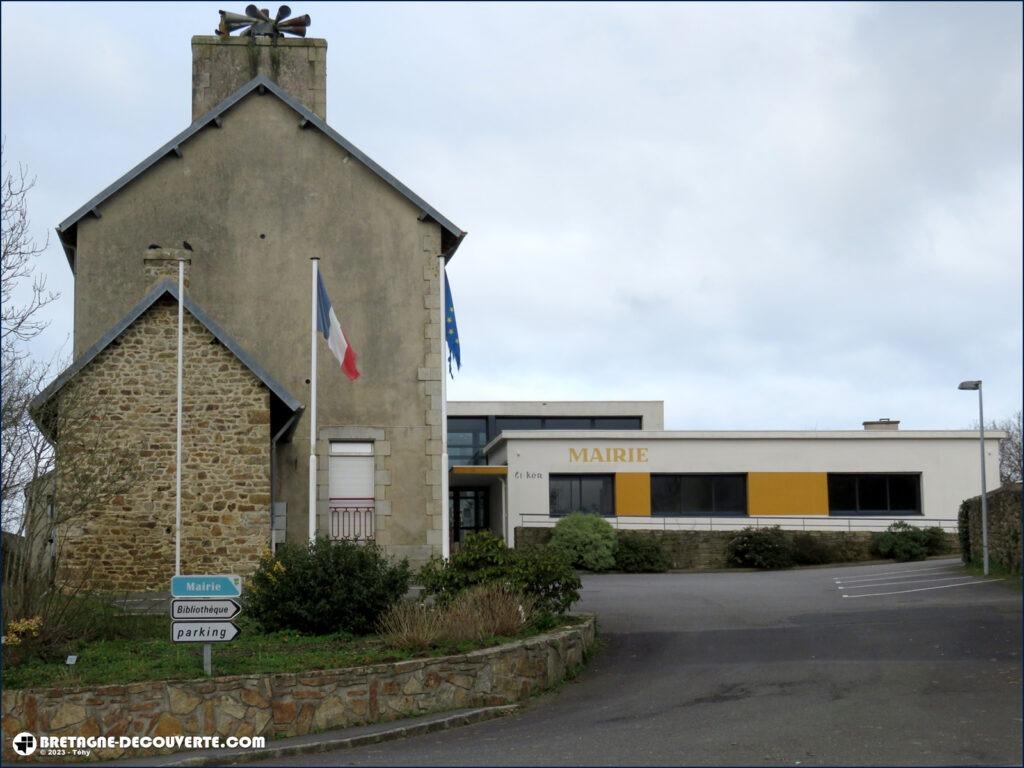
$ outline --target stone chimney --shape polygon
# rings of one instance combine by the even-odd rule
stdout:
[[[867,431],[895,431],[899,429],[900,420],[893,420],[889,418],[880,418],[876,420],[863,422],[863,428]]]
[[[144,271],[150,287],[165,278],[170,278],[177,282],[178,274],[178,264],[179,258],[185,262],[184,278],[184,284],[187,289],[189,285],[189,276],[192,252],[184,249],[163,248],[148,249],[143,252],[143,261]]]
[[[326,120],[326,66],[327,40],[314,38],[278,38],[275,43],[268,37],[239,37],[194,36],[192,40],[193,80],[192,119],[196,120],[244,84],[259,75],[265,75],[322,119]]]

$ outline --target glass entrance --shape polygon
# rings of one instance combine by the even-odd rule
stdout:
[[[489,499],[489,492],[487,488],[456,488],[449,491],[449,499],[451,538],[453,542],[462,542],[468,533],[490,529]]]

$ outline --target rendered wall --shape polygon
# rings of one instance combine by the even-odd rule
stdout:
[[[149,242],[171,247],[187,239],[193,247],[190,291],[198,303],[274,377],[306,406],[291,443],[281,446],[278,458],[280,480],[278,500],[288,504],[287,536],[295,542],[306,539],[309,436],[310,256],[319,255],[324,282],[345,331],[357,354],[362,377],[352,384],[323,344],[318,355],[318,426],[327,429],[342,427],[384,431],[376,459],[377,537],[393,554],[421,560],[440,550],[440,453],[441,373],[438,258],[442,242],[439,225],[419,219],[420,210],[318,131],[300,128],[297,114],[273,96],[253,93],[224,116],[222,128],[206,128],[182,147],[182,157],[169,156],[102,205],[102,219],[87,217],[78,224],[75,297],[75,354],[81,354],[143,295],[149,283],[137,261]],[[326,531],[326,502],[318,507],[321,529]]]
[[[980,486],[977,435],[969,432],[857,432],[837,433],[662,433],[632,438],[619,433],[557,433],[522,432],[504,443],[492,456],[501,455],[508,461],[508,496],[512,528],[553,522],[537,518],[548,515],[548,481],[552,473],[589,473],[616,474],[616,484],[623,473],[750,473],[750,515],[784,515],[797,528],[812,520],[824,526],[840,519],[827,517],[826,472],[920,472],[923,516],[912,518],[926,525],[928,520],[944,520],[943,526],[953,529],[960,501],[973,495]],[[708,518],[656,518],[645,518],[654,528],[670,524],[707,528],[712,525]],[[986,442],[990,485],[998,485],[998,434]],[[615,518],[618,525],[644,525],[643,518],[626,515]],[[870,528],[871,517],[851,519],[850,530]],[[716,519],[718,524],[742,527],[749,518]],[[628,456],[628,462],[583,460],[597,455],[603,459]]]

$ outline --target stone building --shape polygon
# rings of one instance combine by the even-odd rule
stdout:
[[[373,538],[393,555],[420,562],[442,549],[442,270],[466,234],[326,123],[326,40],[193,37],[193,123],[59,224],[58,233],[74,276],[74,363],[34,404],[38,411],[69,384],[91,393],[102,429],[128,429],[149,444],[144,481],[115,508],[100,510],[65,543],[93,562],[146,539],[122,579],[140,579],[150,588],[162,587],[173,572],[166,550],[174,541],[164,522],[175,501],[164,450],[175,441],[175,415],[173,333],[169,309],[177,289],[154,281],[153,258],[189,242],[188,330],[185,355],[183,509],[188,570],[248,572],[258,550],[282,540],[301,542],[307,539],[310,367],[310,257],[320,257],[320,273],[357,355],[362,377],[349,383],[325,348],[318,354],[317,527],[322,536]]]

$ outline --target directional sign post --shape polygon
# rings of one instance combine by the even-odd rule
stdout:
[[[241,597],[242,585],[239,575],[177,575],[171,578],[171,619],[171,641],[178,643],[202,643],[205,675],[212,675],[212,652],[211,643],[232,641],[241,633],[238,627],[229,621],[240,613],[241,606],[234,598]]]
[[[232,598],[241,596],[241,580],[239,576],[233,575],[185,575],[172,577],[171,592],[171,598]]]
[[[238,627],[229,621],[172,621],[171,636],[173,642],[196,643],[228,642],[236,638],[240,633]]]
[[[195,621],[202,620],[230,620],[239,614],[241,610],[240,604],[232,599],[174,599],[171,605],[171,618],[175,620]]]

